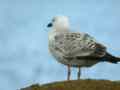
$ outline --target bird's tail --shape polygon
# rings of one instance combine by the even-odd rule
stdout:
[[[116,57],[108,53],[106,53],[105,57],[106,61],[117,64],[119,61],[120,63],[120,57]]]

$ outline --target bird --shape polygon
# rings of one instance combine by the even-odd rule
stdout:
[[[71,68],[74,67],[78,68],[77,78],[79,81],[81,74],[81,68],[84,67],[90,67],[100,62],[108,62],[116,64],[120,61],[120,58],[115,56],[111,54],[107,51],[107,47],[95,40],[96,39],[87,33],[83,32],[78,32],[72,31],[70,28],[69,18],[66,16],[54,16],[51,21],[48,23],[47,27],[51,29],[50,30],[48,34],[48,47],[51,54],[58,62],[67,66],[67,80],[70,80],[71,74]]]

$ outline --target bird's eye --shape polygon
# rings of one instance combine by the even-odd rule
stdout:
[[[54,19],[51,21],[54,22],[56,20]]]

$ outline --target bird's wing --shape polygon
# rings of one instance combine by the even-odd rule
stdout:
[[[63,56],[74,57],[78,56],[81,57],[85,57],[83,56],[87,57],[85,56],[90,57],[88,56],[92,57],[90,56],[95,57],[102,57],[104,56],[106,52],[106,48],[101,44],[97,43],[94,39],[94,38],[89,35],[85,33],[80,33],[66,32],[68,33],[63,33],[57,34],[55,35],[54,40],[53,46],[54,50],[55,50],[61,54],[65,55]]]

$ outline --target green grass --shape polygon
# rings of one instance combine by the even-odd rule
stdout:
[[[87,79],[89,80],[73,80],[69,81],[57,82],[41,85],[35,84],[37,85],[33,85],[29,87],[21,89],[22,90],[120,90],[120,82],[115,81],[101,80],[91,80]]]

